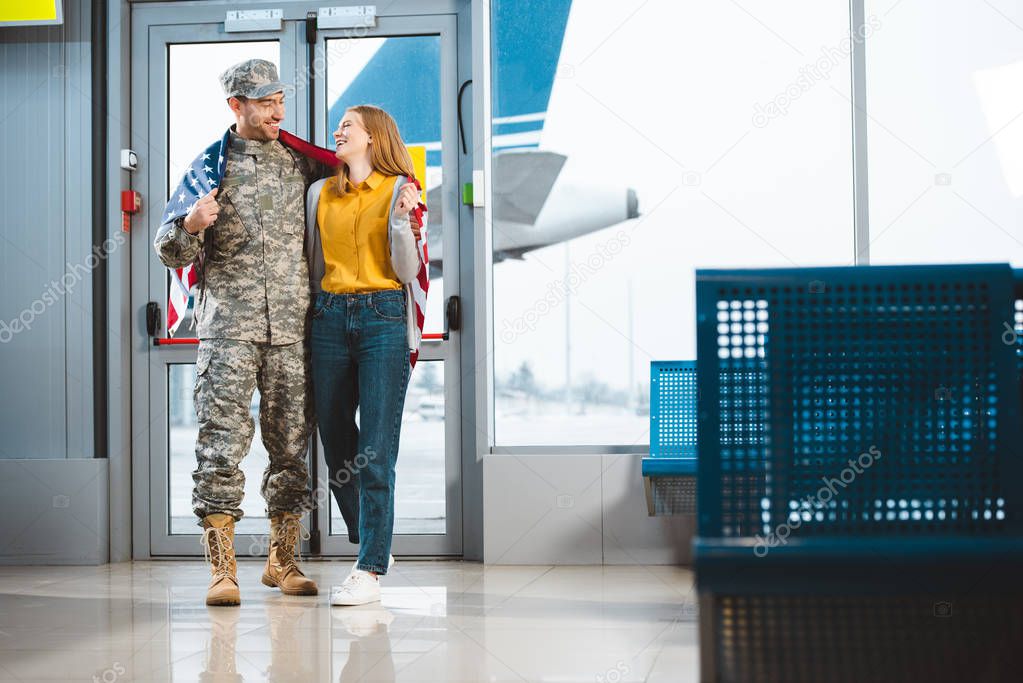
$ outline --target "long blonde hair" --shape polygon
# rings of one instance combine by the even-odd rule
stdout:
[[[414,166],[410,155],[400,135],[396,122],[386,111],[376,106],[363,104],[350,107],[346,110],[358,113],[362,119],[363,125],[373,140],[373,144],[369,145],[370,162],[372,169],[386,176],[403,176],[414,177]],[[337,178],[337,192],[343,196],[346,192],[346,186],[349,176],[349,166],[342,160]]]

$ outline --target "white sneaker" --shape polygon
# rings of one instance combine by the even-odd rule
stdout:
[[[381,605],[366,605],[344,610],[337,610],[331,612],[335,622],[340,623],[352,635],[359,638],[365,638],[380,634],[386,634],[389,626],[394,620],[394,615]]]
[[[388,568],[388,572],[393,567],[395,563],[395,559],[393,555],[389,555]],[[358,559],[356,559],[352,566],[353,571],[357,569],[358,563]]]
[[[341,586],[333,586],[331,590],[330,601],[331,606],[349,606],[360,605],[380,600],[380,587],[378,578],[369,572],[354,569],[345,580]]]

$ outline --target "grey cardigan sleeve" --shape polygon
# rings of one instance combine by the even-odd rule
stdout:
[[[320,235],[317,223],[317,215],[318,203],[322,188],[329,178],[325,178],[312,183],[307,192],[306,203],[306,225],[305,246],[311,293],[317,293],[322,291],[322,281],[325,270],[324,260]]]
[[[411,282],[417,277],[420,267],[420,256],[415,237],[411,230],[409,215],[396,216],[394,210],[401,188],[408,180],[403,177],[397,177],[392,197],[389,224],[389,238],[392,266],[401,284],[407,284]]]

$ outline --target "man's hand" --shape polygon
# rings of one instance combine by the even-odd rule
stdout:
[[[184,227],[187,232],[193,235],[198,234],[212,225],[217,219],[219,212],[219,204],[214,200],[220,188],[214,188],[207,194],[198,200],[191,210],[186,216],[184,220]]]

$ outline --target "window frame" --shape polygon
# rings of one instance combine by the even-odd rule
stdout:
[[[477,451],[478,455],[588,455],[643,454],[649,452],[649,444],[560,445],[539,443],[527,445],[501,446],[495,441],[494,328],[493,246],[491,163],[493,153],[492,134],[492,96],[493,79],[491,57],[491,0],[473,0],[473,80],[474,132],[473,186],[478,190],[474,192],[473,224],[483,226],[483,230],[474,230],[473,265],[475,292],[480,293],[475,302],[476,325],[473,330],[477,347],[487,356],[476,359],[474,380],[477,398],[471,418],[477,426]],[[856,37],[865,35],[865,0],[849,0],[849,34],[852,46],[850,57],[851,99],[850,103],[851,127],[853,222],[853,262],[857,265],[870,265],[869,247],[870,241],[867,144],[866,75],[866,41]]]

